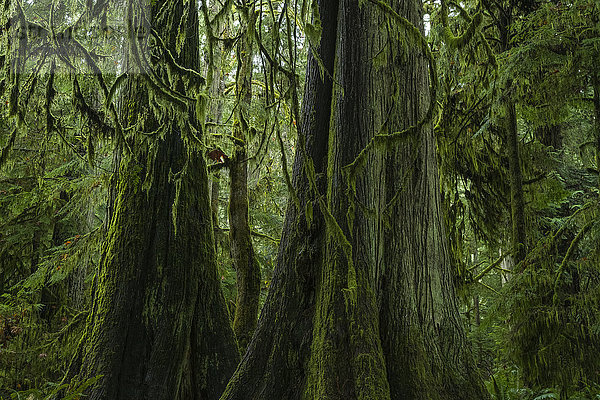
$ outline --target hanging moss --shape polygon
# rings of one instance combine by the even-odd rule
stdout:
[[[8,159],[9,154],[13,147],[16,140],[18,130],[15,127],[11,133],[8,140],[7,144],[3,147],[0,153],[0,168],[4,166],[6,163]]]
[[[104,117],[99,112],[88,105],[82,93],[77,76],[74,76],[72,81],[73,95],[73,101],[75,108],[88,118],[91,122],[103,135],[103,137],[108,137],[115,133],[115,129],[104,122]]]
[[[305,32],[310,43],[313,48],[318,48],[320,42],[323,29],[322,28],[318,5],[317,1],[313,0],[311,3],[312,18],[312,22],[305,22]]]
[[[117,78],[111,87],[105,99],[105,108],[107,109],[114,99],[114,97],[117,91],[124,83],[129,77],[129,75],[125,72],[120,75]]]

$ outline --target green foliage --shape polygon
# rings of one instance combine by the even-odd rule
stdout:
[[[389,16],[384,27],[398,52],[415,45],[429,62],[432,100],[418,127],[434,123],[448,237],[469,336],[478,364],[488,381],[488,388],[496,399],[599,399],[600,351],[600,217],[598,209],[598,139],[594,81],[600,73],[600,4],[595,0],[541,1],[526,7],[526,1],[467,2],[428,5],[431,29],[426,38],[389,8],[386,1],[361,1],[362,7],[372,6]],[[127,45],[124,37],[111,36],[124,17],[114,2],[106,2],[107,9],[88,9],[83,4],[37,1],[24,5],[13,28],[25,23],[47,33],[9,49],[5,29],[0,42],[0,97],[5,107],[0,113],[0,386],[14,392],[0,392],[5,398],[50,398],[69,387],[52,383],[60,380],[80,338],[89,303],[89,290],[107,233],[103,228],[112,206],[110,187],[116,161],[148,143],[151,153],[171,122],[160,118],[166,108],[174,121],[192,124],[186,146],[219,149],[230,156],[236,144],[231,118],[239,105],[234,92],[237,58],[230,52],[239,35],[238,26],[231,22],[240,10],[231,2],[202,2],[201,50],[213,69],[206,76],[181,66],[166,48],[167,38],[149,37],[150,54],[143,53],[143,42],[131,47],[135,60],[127,71],[121,57]],[[250,222],[256,256],[261,268],[261,306],[266,296],[276,261],[287,200],[295,196],[288,169],[295,152],[307,47],[318,47],[323,26],[314,0],[303,0],[295,11],[288,1],[257,2],[257,11],[251,103],[246,111]],[[510,195],[504,103],[516,104],[529,255],[520,266],[510,263]],[[216,231],[219,277],[231,312],[235,306],[236,276],[229,254],[227,208],[228,183],[216,162],[211,171],[222,176],[217,208],[219,224]],[[346,171],[350,188],[369,152],[383,152],[392,144],[418,133],[413,126],[402,133],[373,132],[375,138]],[[137,110],[137,97],[120,104],[139,72],[146,72],[152,106],[121,121],[116,111]],[[68,15],[82,15],[81,23],[92,32],[107,28],[97,41],[81,36],[59,51],[51,35],[66,34],[73,23]],[[71,385],[64,398],[76,398],[98,378]],[[382,68],[390,61],[383,51],[372,60],[374,68]],[[179,48],[185,38],[178,26],[171,37]],[[14,6],[0,16],[1,26],[19,10]],[[165,75],[151,74],[154,63],[164,63]],[[134,183],[142,190],[154,183],[148,178]],[[209,92],[212,80],[221,80],[215,93]],[[315,211],[307,204],[307,218]],[[307,173],[316,181],[308,162]]]
[[[0,302],[0,320],[2,343],[0,350],[4,354],[0,368],[0,386],[14,389],[40,387],[45,381],[60,379],[60,371],[66,367],[74,349],[74,342],[80,335],[85,313],[85,289],[98,255],[97,250],[100,239],[96,204],[83,202],[102,196],[102,177],[94,174],[80,176],[82,163],[74,159],[37,178],[5,178],[0,183],[3,194],[0,198],[3,212],[0,216],[0,224],[3,228],[0,238],[0,259],[2,296]],[[18,175],[23,167],[16,164],[9,173]]]
[[[313,49],[319,48],[320,40],[321,40],[322,28],[321,18],[320,18],[318,5],[316,0],[311,0],[312,21],[307,21],[304,26],[304,30],[306,34],[308,40]]]
[[[69,384],[56,384],[49,382],[44,385],[41,389],[31,389],[23,391],[15,391],[8,396],[4,397],[0,395],[0,399],[13,400],[21,399],[34,400],[76,400],[85,395],[85,391],[94,387],[102,375],[100,375],[77,383],[73,382]]]
[[[7,399],[48,394],[52,390],[35,391],[46,383],[60,380],[71,358],[85,319],[86,291],[97,258],[105,207],[101,200],[106,196],[107,171],[110,163],[107,151],[99,140],[90,144],[96,153],[97,167],[91,169],[84,159],[87,132],[88,138],[92,127],[72,113],[63,111],[69,109],[70,79],[63,74],[42,72],[34,70],[33,74],[23,79],[27,84],[27,97],[20,100],[27,110],[16,123],[4,110],[0,119],[3,132],[18,124],[8,158],[0,169],[0,387],[24,392]],[[88,94],[87,81],[82,78],[81,92]],[[54,62],[46,72],[55,71]],[[66,130],[64,125],[71,126],[72,130]]]
[[[441,18],[445,22],[432,29],[430,39],[439,53],[438,64],[443,110],[436,128],[446,216],[458,284],[467,312],[474,349],[480,364],[491,378],[489,388],[497,399],[572,398],[595,398],[598,393],[598,360],[588,355],[598,353],[599,280],[598,255],[598,192],[594,143],[597,137],[594,129],[593,78],[598,72],[599,5],[595,1],[580,0],[565,3],[540,2],[531,7],[512,2],[450,4],[446,11],[433,9],[432,19]],[[504,102],[513,102],[517,106],[520,160],[524,183],[527,247],[531,250],[522,264],[514,266],[506,255],[511,236],[510,193],[508,171],[507,137],[503,127]],[[482,15],[481,28],[458,46],[443,46],[449,31],[470,33],[477,15]],[[454,9],[461,18],[449,18]]]

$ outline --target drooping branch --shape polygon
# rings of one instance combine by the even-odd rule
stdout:
[[[558,288],[562,274],[565,268],[567,263],[572,256],[575,250],[577,249],[580,242],[591,229],[594,226],[598,223],[598,219],[594,219],[590,221],[582,228],[571,242],[567,251],[559,267],[554,280],[553,291],[553,304],[556,306],[558,303],[559,298],[558,293]]]
[[[454,49],[460,49],[470,42],[483,19],[483,15],[481,9],[481,3],[478,3],[476,14],[472,18],[460,7],[461,14],[468,24],[468,26],[464,33],[458,36],[453,35],[449,26],[448,15],[448,4],[446,0],[441,0],[441,17],[443,26],[444,40],[448,46]]]

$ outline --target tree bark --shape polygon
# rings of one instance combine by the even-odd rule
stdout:
[[[141,77],[131,78],[122,117],[131,125],[139,118],[141,129],[151,132],[164,125],[155,136],[136,134],[128,140],[133,152],[121,158],[118,175],[114,208],[99,270],[93,286],[93,302],[85,333],[66,379],[76,376],[77,381],[102,374],[99,384],[90,392],[90,399],[214,399],[218,397],[234,369],[239,356],[217,276],[209,200],[206,164],[199,149],[193,146],[186,118],[177,118],[178,110],[168,105],[150,107],[149,88]],[[180,65],[198,69],[198,24],[195,3],[175,0],[153,2],[151,13],[152,26],[162,38]],[[182,27],[187,34],[179,56],[175,49],[178,30],[172,26],[175,21],[186,21]],[[158,64],[153,66],[157,75],[165,77],[164,65]],[[171,75],[175,87],[184,90],[181,78]]]
[[[386,214],[382,215],[382,223],[389,218],[389,226],[384,225],[382,239],[384,246],[382,267],[376,269],[376,283],[379,296],[381,333],[392,399],[486,399],[488,395],[477,372],[460,318],[441,205],[440,183],[432,125],[427,123],[413,138],[402,142],[387,154],[385,168],[385,190]],[[416,125],[425,114],[430,100],[426,58],[417,49],[404,51],[392,34],[387,39],[392,43],[385,47],[389,61],[380,77],[373,79],[372,99],[385,98],[377,109],[380,120],[375,119],[375,127],[388,123],[387,133],[393,133]],[[420,2],[395,0],[389,4],[423,32],[422,8]]]
[[[386,378],[386,367],[381,345],[374,282],[374,274],[380,253],[379,225],[375,216],[381,211],[383,158],[379,153],[369,154],[365,169],[360,172],[354,188],[350,192],[343,168],[352,163],[369,142],[385,118],[385,114],[378,114],[383,100],[377,79],[382,78],[381,70],[374,59],[378,52],[384,51],[385,39],[381,40],[378,24],[385,21],[379,10],[367,6],[360,7],[357,1],[342,0],[338,16],[334,93],[332,97],[332,111],[329,141],[327,202],[329,209],[339,228],[330,222],[326,223],[327,243],[325,259],[317,285],[316,312],[314,320],[313,339],[307,394],[309,398],[328,399],[390,399],[389,385]]]
[[[221,170],[216,170],[211,178],[211,183],[210,192],[211,190],[210,203],[211,213],[212,217],[213,231],[215,239],[216,252],[218,253],[219,241],[219,236],[223,234],[222,230],[219,224],[220,197],[221,185],[220,186],[221,175]]]

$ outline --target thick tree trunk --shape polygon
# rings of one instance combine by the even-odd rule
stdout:
[[[318,54],[328,72],[322,71],[311,56],[309,61],[301,130],[306,139],[307,154],[313,159],[319,194],[315,192],[305,176],[311,169],[299,146],[294,169],[294,182],[300,201],[300,208],[290,201],[275,277],[255,335],[243,360],[222,399],[484,399],[488,397],[475,370],[459,316],[443,227],[433,133],[429,126],[396,149],[390,146],[369,151],[358,173],[355,186],[349,186],[342,168],[352,162],[375,134],[396,132],[417,122],[424,114],[429,102],[426,64],[417,47],[402,54],[398,29],[380,9],[367,2],[361,6],[355,0],[318,1],[323,28]],[[420,2],[404,0],[387,3],[422,29]],[[325,174],[327,178],[327,207],[317,211],[324,184],[321,180]],[[311,225],[305,220],[309,204],[315,210]],[[332,70],[335,77],[335,86],[328,80]],[[281,382],[292,382],[283,389]],[[324,150],[329,155],[324,163]]]
[[[78,380],[102,374],[99,385],[90,392],[90,399],[217,399],[238,362],[238,352],[217,277],[208,190],[206,165],[200,150],[192,146],[182,118],[176,118],[174,108],[163,105],[154,116],[165,124],[156,137],[132,137],[132,154],[122,157],[119,168],[114,209],[100,267],[93,289],[93,302],[85,333],[67,378],[77,375]],[[154,3],[152,9],[152,24],[174,54],[177,31],[172,25],[173,21],[186,20],[187,39],[177,62],[189,68],[197,67],[197,14],[194,2],[167,0]],[[129,122],[153,114],[144,93],[149,89],[140,79],[131,80],[123,118]],[[147,117],[139,122],[145,131],[156,130],[160,124]],[[157,74],[163,75],[163,67],[155,66]],[[183,88],[180,80],[173,86]]]
[[[247,143],[249,139],[250,109],[252,94],[252,78],[254,35],[256,15],[253,4],[238,8],[242,19],[242,32],[237,51],[238,67],[236,79],[236,95],[237,99],[236,120],[234,129],[235,147],[229,170],[230,174],[230,188],[229,211],[230,237],[231,255],[236,274],[237,295],[233,327],[241,350],[245,350],[255,330],[258,316],[258,306],[260,294],[260,267],[256,259],[252,242],[248,216],[249,210],[248,200],[247,169]]]
[[[335,76],[329,143],[327,200],[329,208],[339,227],[330,222],[326,223],[327,243],[325,260],[317,286],[316,311],[314,321],[312,350],[307,391],[308,398],[323,399],[389,399],[390,395],[380,337],[373,277],[377,264],[380,247],[378,224],[375,217],[364,209],[380,212],[382,195],[381,175],[383,162],[382,155],[369,154],[366,168],[361,172],[355,186],[356,194],[348,193],[348,182],[342,168],[350,164],[367,145],[386,115],[377,113],[383,99],[377,96],[384,94],[377,90],[380,68],[374,64],[375,53],[384,51],[385,41],[380,42],[379,22],[385,22],[377,9],[360,5],[354,0],[341,0],[340,5],[337,32]]]
[[[488,395],[476,370],[460,318],[441,207],[441,196],[432,125],[427,123],[411,140],[405,140],[394,150],[388,152],[385,169],[386,213],[382,215],[383,222],[388,218],[389,226],[384,229],[382,240],[384,244],[382,267],[375,270],[380,308],[380,326],[390,388],[391,399],[486,399]],[[424,116],[430,101],[427,62],[421,52],[416,49],[405,51],[392,31],[388,38],[390,44],[385,46],[385,37],[381,39],[388,62],[378,78],[373,79],[372,99],[385,98],[375,109],[375,128],[387,123],[386,133],[393,133],[417,124]],[[389,3],[423,32],[422,11],[420,2],[395,0]]]

